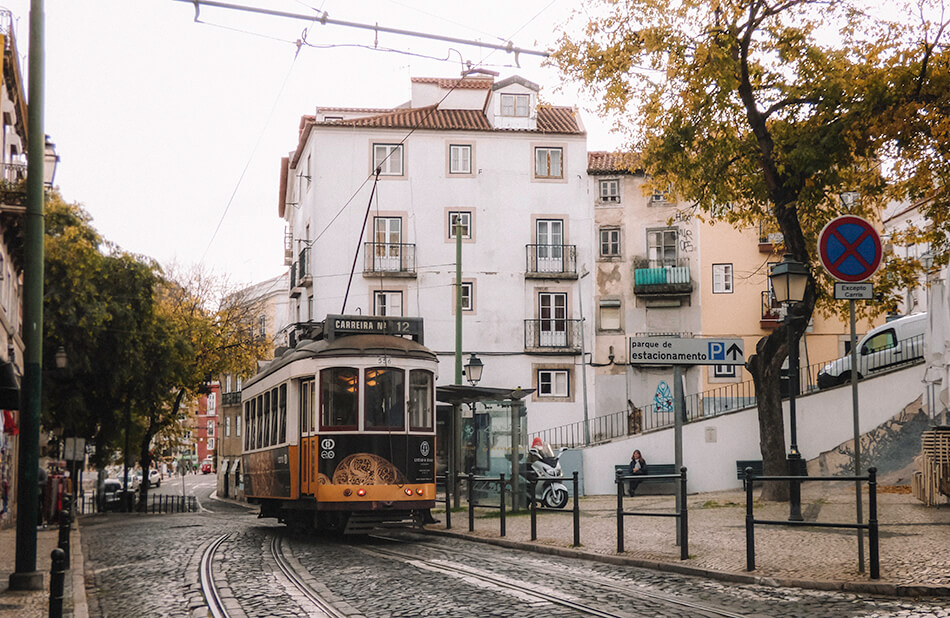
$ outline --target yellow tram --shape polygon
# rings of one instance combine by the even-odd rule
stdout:
[[[243,462],[245,493],[250,503],[260,504],[262,517],[274,517],[288,525],[361,534],[380,524],[418,525],[427,510],[435,505],[435,386],[438,358],[423,343],[422,318],[330,315],[324,322],[313,324],[311,336],[274,359],[242,387],[244,427]]]

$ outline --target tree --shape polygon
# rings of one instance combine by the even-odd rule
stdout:
[[[906,146],[908,139],[929,128],[900,121],[902,111],[920,99],[912,94],[924,73],[927,93],[945,102],[946,58],[928,64],[917,59],[913,48],[927,30],[863,13],[867,3],[854,0],[629,0],[590,2],[580,18],[588,23],[581,35],[564,34],[552,59],[568,76],[596,90],[601,112],[618,116],[632,148],[640,151],[654,187],[671,188],[699,217],[745,227],[765,222],[782,231],[785,251],[811,269],[804,300],[790,307],[797,341],[817,307],[825,311],[835,310],[830,280],[815,260],[818,233],[827,222],[846,211],[873,220],[887,197],[930,194],[935,174],[918,176],[910,158],[926,149],[946,172],[945,148],[935,151],[934,142],[944,144],[946,133]],[[766,475],[785,474],[785,442],[779,390],[780,369],[788,353],[788,334],[784,325],[759,341],[747,364],[758,394],[760,442]],[[893,304],[901,289],[914,282],[920,263],[892,260],[873,280],[885,302],[870,311]],[[884,154],[897,158],[894,169],[918,180],[900,187],[888,183],[890,171],[881,163]],[[787,499],[787,485],[767,484],[762,494],[765,499]],[[860,198],[843,205],[840,195],[856,191]],[[927,125],[926,113],[914,117],[920,125]]]

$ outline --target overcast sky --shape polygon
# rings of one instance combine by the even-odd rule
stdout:
[[[579,105],[589,132],[589,149],[611,149],[618,145],[574,93],[555,91],[561,81],[555,69],[543,68],[539,57],[522,55],[518,69],[511,54],[462,46],[369,31],[204,7],[196,24],[193,5],[172,0],[46,0],[46,128],[61,157],[55,182],[66,199],[84,204],[99,231],[124,249],[183,266],[199,263],[239,284],[256,282],[283,273],[283,221],[277,217],[279,160],[295,147],[299,118],[320,106],[390,107],[408,101],[411,76],[459,76],[460,58],[501,72],[500,79],[516,73],[541,85],[544,99],[554,104]],[[322,9],[333,19],[495,42],[508,40],[525,49],[547,49],[577,3],[571,0],[472,1],[372,0],[232,0],[239,4],[306,14]],[[29,36],[29,0],[0,0],[13,14],[22,67],[26,71]],[[308,43],[317,47],[294,45],[306,29]],[[370,50],[374,45],[420,55]],[[419,57],[450,58],[448,62]]]

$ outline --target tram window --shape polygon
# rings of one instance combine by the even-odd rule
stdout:
[[[432,430],[432,386],[433,380],[431,372],[424,370],[412,370],[410,374],[409,409],[410,430]]]
[[[256,400],[252,398],[249,402],[249,424],[248,439],[249,449],[256,449],[256,432],[255,434],[256,426],[255,418],[256,410]]]
[[[300,382],[300,402],[301,428],[303,432],[315,432],[314,419],[314,380],[307,379]]]
[[[404,371],[399,369],[381,367],[365,369],[364,422],[366,429],[405,429],[405,400]]]
[[[280,442],[282,443],[286,441],[287,424],[287,385],[281,385],[279,392],[280,427]]]
[[[263,448],[265,444],[264,425],[264,415],[265,411],[263,405],[264,399],[264,395],[258,395],[257,400],[256,420],[257,424],[257,448]]]
[[[280,404],[279,389],[276,388],[272,390],[272,445],[282,442],[283,438],[281,437],[282,431],[281,407]]]
[[[247,422],[251,415],[251,401],[244,401],[244,426],[247,427]],[[248,432],[244,431],[244,450],[249,452],[251,444],[248,440]]]
[[[321,371],[320,380],[321,428],[356,429],[358,425],[359,372],[356,368],[344,367],[333,367]]]
[[[274,444],[282,444],[287,433],[287,386],[281,383],[280,388],[275,388],[271,397],[271,403],[274,407]]]

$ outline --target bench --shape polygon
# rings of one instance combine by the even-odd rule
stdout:
[[[752,468],[753,475],[758,476],[764,476],[763,467],[763,460],[736,460],[737,479],[744,481],[743,482],[743,490],[746,490],[745,475],[745,468]]]
[[[653,475],[663,475],[676,474],[675,464],[655,464],[647,463],[647,474],[642,479],[641,483],[637,489],[637,494],[650,495],[675,495],[677,486],[676,479],[663,479],[649,478]],[[626,476],[629,474],[629,464],[622,464],[620,465],[615,465],[615,480],[617,475]],[[630,480],[624,480],[624,491],[627,492],[627,484]]]

